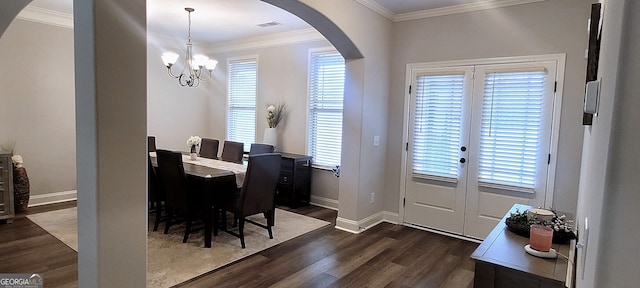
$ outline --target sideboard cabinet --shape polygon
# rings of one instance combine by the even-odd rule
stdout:
[[[282,157],[282,161],[280,173],[276,190],[276,203],[285,205],[291,207],[295,207],[308,204],[310,201],[310,197],[311,165],[312,157],[310,156],[287,153],[281,153]]]
[[[13,169],[11,157],[12,155],[6,152],[0,152],[0,220],[6,220],[7,223],[11,223],[13,221],[14,213],[14,208],[13,177]]]
[[[506,218],[517,211],[523,211],[533,208],[525,205],[515,204],[504,216],[498,224],[473,253],[470,257],[475,261],[474,288],[508,288],[512,287],[533,288],[565,288],[567,281],[568,260],[561,257],[554,259],[540,258],[530,255],[524,250],[524,246],[529,243],[529,239],[514,233],[508,230],[505,223]],[[564,255],[569,255],[570,244],[553,244],[552,246],[555,250]]]

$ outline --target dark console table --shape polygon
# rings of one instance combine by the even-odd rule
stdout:
[[[282,158],[281,170],[276,190],[276,203],[292,207],[309,204],[310,200],[311,165],[312,158],[311,156],[301,155],[281,152]]]
[[[515,234],[507,230],[505,219],[517,209],[524,211],[532,207],[516,204],[503,218],[471,256],[475,263],[474,288],[481,288],[489,287],[493,288],[512,287],[542,287],[549,288],[553,287],[564,288],[567,274],[568,261],[561,257],[554,259],[539,258],[526,253],[523,247],[529,243],[529,239]],[[569,244],[553,244],[552,247],[564,255],[569,255]]]

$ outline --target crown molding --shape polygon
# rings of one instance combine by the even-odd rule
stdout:
[[[531,3],[547,1],[548,0],[487,0],[487,1],[465,4],[433,9],[426,10],[407,13],[397,14],[394,18],[394,22],[407,21],[440,16],[456,14],[490,9]]]
[[[323,35],[313,28],[308,28],[299,30],[263,35],[235,40],[213,43],[208,46],[208,52],[213,53],[221,53],[254,49],[280,46],[322,40],[326,40]]]
[[[391,21],[395,21],[396,14],[389,10],[384,7],[376,2],[372,0],[354,0],[357,2],[361,4],[366,7]]]
[[[69,29],[73,29],[73,15],[52,10],[31,6],[27,6],[18,14],[16,18],[22,20],[43,24],[55,26]]]

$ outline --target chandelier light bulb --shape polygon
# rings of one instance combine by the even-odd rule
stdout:
[[[165,66],[169,67],[176,63],[176,62],[179,57],[179,55],[175,53],[171,52],[164,52],[162,56],[163,64],[164,62]]]
[[[213,59],[208,59],[205,64],[206,68],[210,71],[214,70],[218,62],[217,60]]]

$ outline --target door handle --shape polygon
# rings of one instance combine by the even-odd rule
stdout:
[[[465,163],[466,161],[466,159],[464,158],[460,158],[459,162],[460,160],[460,163]]]

